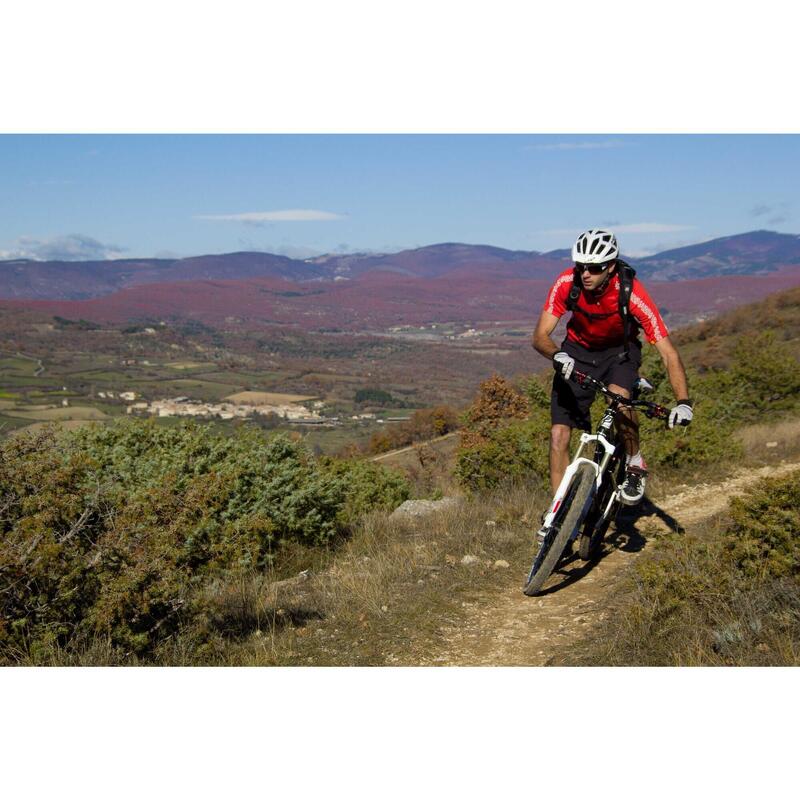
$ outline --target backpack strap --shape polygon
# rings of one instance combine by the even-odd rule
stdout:
[[[633,280],[636,273],[634,268],[619,258],[617,261],[617,270],[620,282],[619,297],[619,312],[623,322],[624,352],[624,356],[627,360],[629,348],[630,324],[631,325],[629,304],[633,286]]]
[[[582,289],[579,276],[577,271],[573,271],[573,281],[566,303],[567,310],[574,312],[577,306],[579,297],[580,297]]]

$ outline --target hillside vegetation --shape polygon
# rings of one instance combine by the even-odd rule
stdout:
[[[55,649],[73,653],[101,638],[115,651],[145,657],[178,630],[189,630],[198,649],[214,634],[218,621],[206,590],[211,581],[233,582],[253,572],[295,570],[302,554],[325,548],[347,535],[355,521],[369,510],[394,508],[409,496],[408,484],[401,476],[366,462],[314,460],[303,446],[280,435],[269,440],[247,428],[229,439],[192,423],[164,430],[151,422],[125,420],[106,428],[97,427],[56,435],[52,430],[11,439],[0,444],[0,657],[3,661],[36,660]]]
[[[549,371],[544,375],[487,379],[464,416],[455,475],[466,497],[432,518],[388,517],[388,513],[413,494],[408,478],[361,459],[315,458],[301,442],[243,427],[230,436],[190,423],[164,428],[151,421],[125,419],[68,432],[46,429],[0,442],[0,662],[7,664],[397,664],[403,647],[434,648],[441,625],[458,623],[462,604],[491,589],[509,567],[523,574],[530,556],[530,535],[548,499],[547,462]],[[604,628],[565,660],[572,663],[793,663],[797,660],[800,474],[762,486],[731,506],[730,515],[700,536],[668,535],[651,556],[645,555]],[[745,427],[789,423],[800,412],[800,379],[796,338],[800,293],[796,291],[681,333],[696,415],[691,427],[671,432],[656,422],[643,420],[645,456],[661,485],[723,470],[746,454]],[[671,404],[671,392],[657,353],[648,347],[643,371],[656,387],[655,401]],[[414,425],[452,425],[453,417],[432,415],[416,418]],[[717,342],[713,359],[688,356],[687,349],[708,347]],[[414,481],[429,497],[436,467]]]

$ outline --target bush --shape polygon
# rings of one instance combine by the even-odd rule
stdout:
[[[404,447],[414,443],[435,438],[457,429],[459,425],[459,416],[455,409],[447,405],[440,405],[432,408],[420,409],[413,413],[408,421],[393,424],[372,435],[366,448],[368,453],[377,454]]]
[[[539,404],[530,410],[527,400],[502,376],[495,375],[480,385],[479,392],[466,414],[457,460],[456,475],[462,486],[470,491],[481,491],[494,488],[507,481],[536,478],[546,475],[549,456],[549,413]]]
[[[314,460],[304,446],[281,435],[268,440],[251,428],[242,428],[230,439],[192,423],[162,429],[152,421],[124,420],[107,428],[95,427],[58,435],[52,431],[7,440],[0,448],[0,646],[7,662],[25,653],[34,658],[54,645],[70,650],[100,636],[128,652],[145,654],[179,626],[204,614],[198,588],[208,579],[261,569],[272,563],[282,545],[293,542],[308,546],[325,545],[346,533],[352,520],[372,508],[390,508],[407,498],[410,490],[402,478],[373,465]]]
[[[743,496],[732,499],[730,506],[731,522],[726,534],[726,548],[737,567],[750,576],[765,577],[795,576],[800,573],[800,470],[780,479],[764,480]]]
[[[395,398],[387,391],[375,388],[364,388],[356,390],[354,398],[354,403],[359,404],[370,403],[374,405],[384,405],[394,407],[398,407],[404,405],[403,401],[399,401]]]
[[[665,465],[679,467],[734,459],[741,455],[741,446],[733,437],[735,430],[742,425],[762,419],[764,414],[786,413],[800,408],[800,372],[797,360],[785,344],[769,332],[740,338],[735,347],[729,367],[724,370],[710,370],[702,374],[690,370],[689,383],[696,414],[690,427],[669,431],[662,422],[648,420],[641,415],[643,446],[651,466]],[[656,386],[655,401],[671,407],[674,401],[664,367],[655,349],[646,352],[641,372]]]
[[[499,428],[485,437],[481,442],[469,447],[460,447],[456,468],[456,476],[463,487],[472,492],[491,490],[505,483],[523,479],[533,481],[538,485],[548,475],[549,453],[549,419],[540,418],[529,420],[516,420]]]

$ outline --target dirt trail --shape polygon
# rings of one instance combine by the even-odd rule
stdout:
[[[622,573],[646,547],[647,538],[677,526],[687,528],[725,509],[730,497],[740,493],[746,486],[763,477],[777,477],[800,467],[800,462],[782,462],[777,465],[759,468],[742,469],[720,484],[702,484],[680,490],[657,506],[647,503],[633,518],[635,525],[623,515],[616,530],[609,535],[604,557],[596,564],[588,566],[576,558],[564,566],[548,583],[543,595],[530,599],[521,593],[522,576],[511,573],[502,588],[465,606],[466,618],[458,625],[441,629],[443,643],[434,657],[416,659],[413,663],[424,665],[545,665],[556,649],[580,638],[588,626],[601,620],[606,613],[605,599]]]

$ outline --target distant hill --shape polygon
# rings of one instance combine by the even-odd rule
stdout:
[[[773,272],[791,265],[800,265],[800,236],[761,230],[720,238],[698,244],[667,251],[635,261],[639,274],[660,280],[668,280],[765,273]]]
[[[70,300],[101,297],[129,287],[180,281],[274,279],[294,282],[355,280],[369,273],[386,273],[402,277],[433,279],[449,275],[454,282],[475,278],[537,280],[550,280],[570,262],[570,249],[563,249],[542,253],[535,251],[516,251],[485,245],[442,243],[390,254],[333,254],[302,260],[267,253],[240,252],[175,259],[127,259],[100,261],[38,261],[23,259],[0,261],[0,298]],[[774,272],[800,264],[800,237],[767,231],[754,231],[668,251],[641,259],[631,259],[642,277],[665,281]]]
[[[38,261],[23,259],[0,262],[0,298],[83,299],[107,295],[130,286],[147,284],[214,279],[244,279],[254,277],[272,277],[293,280],[308,280],[325,276],[325,270],[305,262],[267,253],[239,252],[221,255],[209,255],[180,259],[126,259],[95,261]]]
[[[245,252],[178,259],[155,259],[78,262],[42,262],[22,260],[0,262],[0,296],[5,307],[30,308],[72,319],[113,322],[161,319],[193,319],[211,324],[257,327],[267,324],[290,324],[309,330],[381,331],[397,326],[450,322],[473,324],[535,320],[554,277],[570,263],[568,249],[541,253],[447,242],[392,254],[327,255],[303,261],[266,253]],[[642,259],[630,259],[672,327],[712,316],[771,293],[800,285],[800,237],[766,231],[755,231],[668,251]]]

